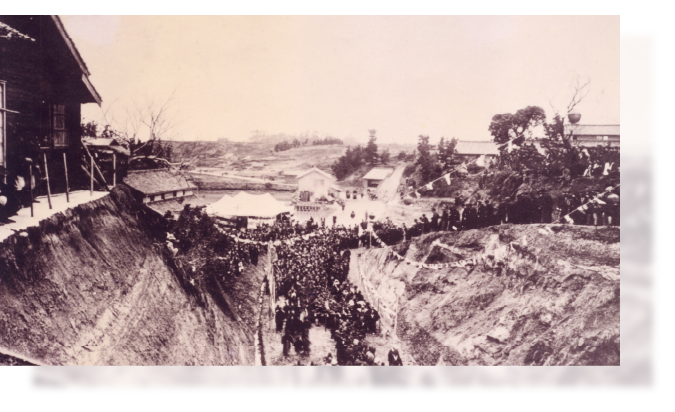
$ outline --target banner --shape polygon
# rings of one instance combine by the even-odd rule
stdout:
[[[451,181],[450,176],[451,175],[447,174],[443,176],[446,181],[447,185],[451,185]]]

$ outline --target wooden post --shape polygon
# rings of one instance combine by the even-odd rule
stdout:
[[[91,174],[93,177],[93,168],[95,167],[98,173],[102,180],[103,186],[104,187],[106,191],[110,191],[110,188],[109,188],[105,179],[101,171],[98,167],[99,166],[94,163],[94,159],[93,157],[89,151],[85,143],[81,142],[85,150],[92,162],[92,170]]]
[[[29,167],[29,177],[30,199],[31,217],[34,217],[33,195],[33,175],[32,164],[30,164]]]
[[[117,186],[116,185],[116,153],[113,153],[113,187]]]
[[[63,153],[64,165],[65,176],[66,190],[66,197],[68,204],[69,202],[69,182],[68,178],[67,161],[66,153],[65,152]]]
[[[47,162],[46,153],[43,153],[43,157],[45,166],[45,171],[47,187],[47,192],[49,208],[50,210],[52,209],[51,196],[49,179],[48,172],[48,166]]]
[[[93,157],[90,156],[90,196],[93,196],[94,176],[94,161]]]

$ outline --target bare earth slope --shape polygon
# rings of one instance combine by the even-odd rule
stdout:
[[[417,365],[449,364],[460,365],[620,365],[620,330],[619,229],[575,226],[538,225],[505,225],[456,233],[442,232],[429,234],[397,247],[399,252],[413,261],[427,263],[447,263],[486,255],[488,262],[465,268],[447,268],[439,269],[419,268],[394,258],[384,249],[367,250],[359,257],[364,277],[372,283],[387,314],[391,309],[392,317],[383,316],[383,328],[396,326],[396,335],[402,340],[406,352],[412,355]],[[451,251],[431,244],[436,240],[455,248]]]
[[[40,228],[28,228],[28,236],[13,235],[0,245],[0,353],[15,355],[39,364],[70,365],[252,365],[254,361],[254,323],[250,321],[257,315],[255,294],[261,282],[259,271],[247,270],[228,298],[238,310],[239,322],[230,314],[226,314],[214,303],[211,295],[190,288],[190,283],[182,281],[165,247],[150,236],[149,222],[157,217],[140,206],[134,206],[129,193],[119,186],[110,195],[59,214],[41,222]]]

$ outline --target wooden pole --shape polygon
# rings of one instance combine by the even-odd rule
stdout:
[[[64,164],[65,177],[66,189],[66,197],[68,204],[69,202],[69,182],[68,178],[67,159],[65,151],[63,154]]]
[[[113,153],[113,187],[117,186],[116,185],[116,153]]]
[[[90,156],[90,196],[93,196],[94,178],[94,161],[93,157]]]
[[[33,164],[29,165],[29,170],[30,178],[29,176],[30,182],[29,180],[30,194],[30,199],[31,217],[34,217],[33,195],[33,174],[32,165]]]
[[[48,166],[47,162],[46,153],[43,153],[43,157],[45,166],[45,171],[47,187],[47,192],[49,208],[50,210],[52,209],[51,196],[49,179],[48,170]]]
[[[106,191],[110,191],[110,188],[109,188],[105,179],[101,171],[98,167],[99,166],[94,163],[94,159],[93,157],[89,151],[85,143],[81,142],[92,163],[92,171],[91,173],[93,177],[93,168],[95,167],[98,173],[102,180],[103,186],[106,190]]]

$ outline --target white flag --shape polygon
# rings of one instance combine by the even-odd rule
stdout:
[[[479,167],[484,167],[485,165],[485,155],[481,155],[476,161],[476,165],[481,166]]]
[[[509,140],[507,144],[507,152],[510,153],[511,153],[513,149],[513,145],[512,143],[513,139],[511,140]]]
[[[604,176],[607,176],[609,171],[610,169],[611,171],[612,166],[613,165],[606,161],[603,173]]]
[[[564,218],[569,224],[574,224],[574,222],[572,218],[567,215],[565,215]]]
[[[418,199],[419,198],[422,196],[418,193],[420,192],[415,191],[415,195]]]
[[[432,183],[429,183],[425,186],[427,190],[433,190],[433,186]]]
[[[446,181],[447,185],[451,185],[451,181],[450,176],[451,175],[447,174],[443,176]]]

